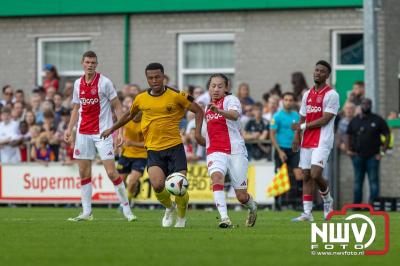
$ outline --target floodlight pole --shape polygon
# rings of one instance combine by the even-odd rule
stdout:
[[[376,7],[377,0],[363,0],[363,15],[364,33],[363,37],[364,51],[364,64],[365,68],[364,77],[366,93],[366,97],[372,99],[373,103],[373,111],[378,113],[380,112],[379,95],[379,84],[378,71],[377,30]]]

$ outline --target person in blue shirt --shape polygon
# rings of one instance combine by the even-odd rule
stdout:
[[[274,160],[275,158],[275,172],[281,167],[283,163],[286,163],[288,167],[291,184],[293,195],[287,195],[287,199],[290,201],[295,201],[301,194],[301,188],[302,172],[299,166],[299,162],[300,156],[299,152],[293,152],[291,147],[295,132],[293,131],[291,127],[293,123],[298,123],[300,118],[299,114],[293,110],[295,106],[295,95],[290,92],[283,93],[283,108],[274,114],[270,124],[270,136],[272,144],[275,149]],[[281,206],[281,197],[276,197],[276,208],[279,210]]]

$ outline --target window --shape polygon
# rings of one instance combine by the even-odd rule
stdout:
[[[357,65],[360,66],[364,64],[364,59],[363,34],[356,32],[337,32],[334,35],[334,54],[335,54],[334,58],[336,65],[341,66],[353,66]]]
[[[178,72],[179,88],[183,89],[190,85],[205,87],[209,75],[215,73],[224,73],[232,80],[235,72],[234,65],[235,61],[234,54],[234,34],[185,34],[179,36],[178,45],[179,49],[178,58]]]
[[[62,79],[78,77],[83,74],[82,68],[80,63],[82,54],[90,48],[90,38],[81,37],[77,38],[66,37],[64,38],[40,38],[38,41],[38,73],[37,77],[38,83],[41,86],[44,74],[43,68],[47,64],[51,64],[55,65]]]

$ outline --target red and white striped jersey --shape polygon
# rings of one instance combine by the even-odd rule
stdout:
[[[88,135],[94,135],[99,134],[113,125],[111,106],[111,100],[118,96],[110,79],[99,73],[96,73],[90,84],[86,84],[84,76],[76,80],[74,84],[74,89],[72,102],[75,104],[80,104],[78,126],[78,133]]]
[[[208,108],[205,113],[206,125],[206,143],[207,155],[208,155],[214,152],[221,152],[229,154],[245,154],[247,157],[247,151],[245,145],[245,143],[240,131],[241,124],[239,119],[235,121],[227,119],[221,115],[213,112]],[[241,104],[238,98],[232,95],[228,95],[218,100],[214,103],[219,109],[227,111],[232,110],[242,113]]]
[[[308,90],[303,96],[300,111],[300,115],[306,117],[306,123],[316,120],[322,117],[324,112],[327,112],[336,115],[339,108],[339,94],[328,85],[326,85],[322,90],[315,91],[314,87]],[[301,147],[306,148],[314,148],[319,147],[331,149],[333,147],[334,137],[334,118],[332,118],[327,125],[319,128],[307,129],[304,132]]]

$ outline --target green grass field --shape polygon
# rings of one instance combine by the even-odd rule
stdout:
[[[94,210],[95,221],[75,223],[66,221],[68,217],[76,216],[78,209],[50,208],[0,208],[0,266],[27,265],[175,265],[195,266],[200,265],[338,265],[394,265],[399,262],[400,248],[400,213],[390,213],[391,226],[390,235],[390,252],[383,256],[311,256],[310,251],[310,225],[306,223],[292,223],[289,219],[299,214],[291,211],[283,212],[260,211],[256,227],[252,228],[244,228],[245,211],[230,212],[231,220],[239,226],[233,229],[217,229],[217,212],[191,211],[187,229],[161,228],[161,218],[164,213],[160,210],[135,210],[140,221],[129,223],[115,210],[100,208]],[[321,220],[322,215],[319,211],[313,215]]]

